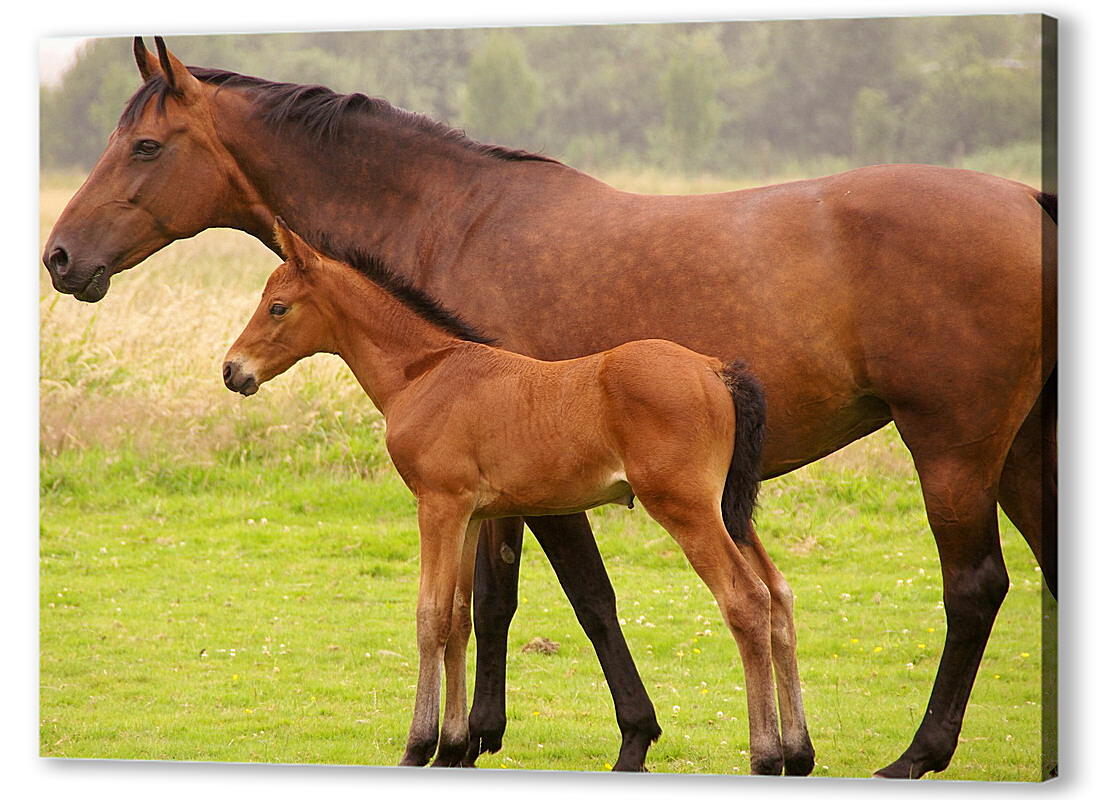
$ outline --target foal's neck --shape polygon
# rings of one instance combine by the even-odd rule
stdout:
[[[338,354],[347,364],[376,407],[387,417],[396,397],[414,381],[430,370],[463,341],[422,317],[387,291],[347,266],[331,262],[322,272],[319,289],[331,309],[333,334]]]

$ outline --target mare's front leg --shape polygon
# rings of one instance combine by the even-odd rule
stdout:
[[[473,625],[476,641],[476,663],[473,706],[469,718],[469,749],[463,764],[472,767],[482,752],[498,752],[506,726],[505,685],[508,630],[517,607],[519,565],[522,552],[523,522],[520,518],[485,520],[481,525],[476,552],[474,579]]]
[[[450,633],[455,597],[467,526],[472,508],[461,503],[454,497],[420,496],[419,509],[420,553],[420,576],[417,621],[419,668],[415,706],[407,744],[400,766],[423,766],[430,761],[438,742],[438,722],[441,670],[447,639]]]
[[[480,526],[480,522],[470,521],[467,527],[454,596],[452,620],[445,650],[446,696],[445,710],[437,755],[432,765],[438,767],[449,767],[460,766],[467,754],[469,737],[467,718],[466,687],[466,657],[471,629],[471,603],[474,569],[474,562]]]

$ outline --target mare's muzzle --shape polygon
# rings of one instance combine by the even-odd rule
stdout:
[[[223,377],[225,385],[232,391],[240,393],[245,396],[250,396],[258,391],[258,384],[254,376],[245,372],[240,361],[226,361],[223,368]]]
[[[97,302],[105,296],[109,287],[111,276],[105,264],[93,262],[84,263],[74,258],[66,248],[52,239],[47,244],[43,254],[43,262],[51,277],[53,287],[60,292],[73,295],[76,299],[86,302]]]

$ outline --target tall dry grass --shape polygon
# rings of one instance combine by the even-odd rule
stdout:
[[[323,355],[304,360],[253,397],[245,399],[226,390],[221,379],[222,357],[254,310],[267,277],[280,261],[260,243],[238,232],[214,230],[171,245],[132,270],[115,277],[106,299],[91,306],[54,292],[44,269],[40,283],[40,413],[42,454],[47,457],[71,448],[126,448],[151,457],[181,459],[202,463],[217,458],[250,458],[338,464],[366,470],[381,462],[373,444],[383,421],[339,358]],[[78,184],[72,180],[45,184],[41,195],[43,239]]]

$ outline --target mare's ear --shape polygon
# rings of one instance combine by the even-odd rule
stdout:
[[[158,65],[171,91],[179,97],[186,97],[200,88],[200,82],[190,73],[185,65],[169,52],[162,37],[154,36],[158,57]]]
[[[299,272],[305,272],[319,262],[319,253],[290,228],[286,224],[280,216],[275,218],[274,236],[283,256],[288,264]]]
[[[161,69],[158,60],[146,47],[141,36],[135,36],[133,43],[133,50],[136,63],[141,76],[144,82],[148,80],[153,75],[161,74]]]

